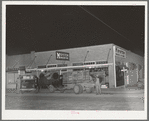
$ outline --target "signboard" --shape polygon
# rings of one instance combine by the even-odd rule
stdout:
[[[115,56],[122,57],[122,58],[126,58],[126,51],[123,50],[117,47],[116,46],[115,52]]]
[[[69,53],[56,51],[56,60],[65,60],[69,61]]]

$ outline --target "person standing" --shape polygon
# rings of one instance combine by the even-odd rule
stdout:
[[[17,89],[16,93],[19,94],[20,92],[20,76],[19,76],[16,81],[17,82],[16,86],[17,84]]]
[[[101,94],[101,88],[100,77],[99,79],[98,75],[95,76],[96,80],[95,84],[96,88],[96,95]]]
[[[60,75],[59,81],[60,79],[60,84],[63,88],[63,75]]]

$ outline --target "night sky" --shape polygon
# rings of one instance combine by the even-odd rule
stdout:
[[[7,5],[6,8],[6,55],[12,55],[29,53],[32,51],[36,52],[53,50],[70,48],[90,46],[96,45],[113,43],[142,56],[144,55],[144,6],[71,6],[41,5]]]

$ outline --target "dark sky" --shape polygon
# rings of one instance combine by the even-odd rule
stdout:
[[[144,52],[144,6],[80,6],[71,6],[41,5],[27,5],[29,6],[21,5],[7,5],[6,8],[6,54],[9,55],[30,53],[32,51],[36,51],[36,52],[53,50],[80,47],[96,45],[113,43],[133,52],[143,56]]]

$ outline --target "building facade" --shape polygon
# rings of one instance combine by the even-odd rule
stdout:
[[[102,63],[108,64],[112,64],[105,68],[99,68],[99,70],[105,70],[106,72],[106,77],[105,81],[109,83],[109,88],[116,88],[121,86],[132,85],[136,84],[139,79],[143,79],[144,77],[144,58],[132,52],[113,44],[104,44],[106,45],[101,45],[84,47],[67,49],[55,50],[56,51],[35,52],[33,51],[29,54],[16,55],[10,56],[6,56],[6,88],[15,88],[16,84],[16,80],[19,75],[19,74],[23,74],[27,72],[23,71],[20,70],[27,68],[40,68],[43,66],[48,65],[50,69],[50,67],[54,66],[52,67],[58,66],[56,67],[67,66],[74,66],[82,64],[90,65],[93,64],[104,64]],[[38,73],[33,73],[36,74],[38,77]]]

